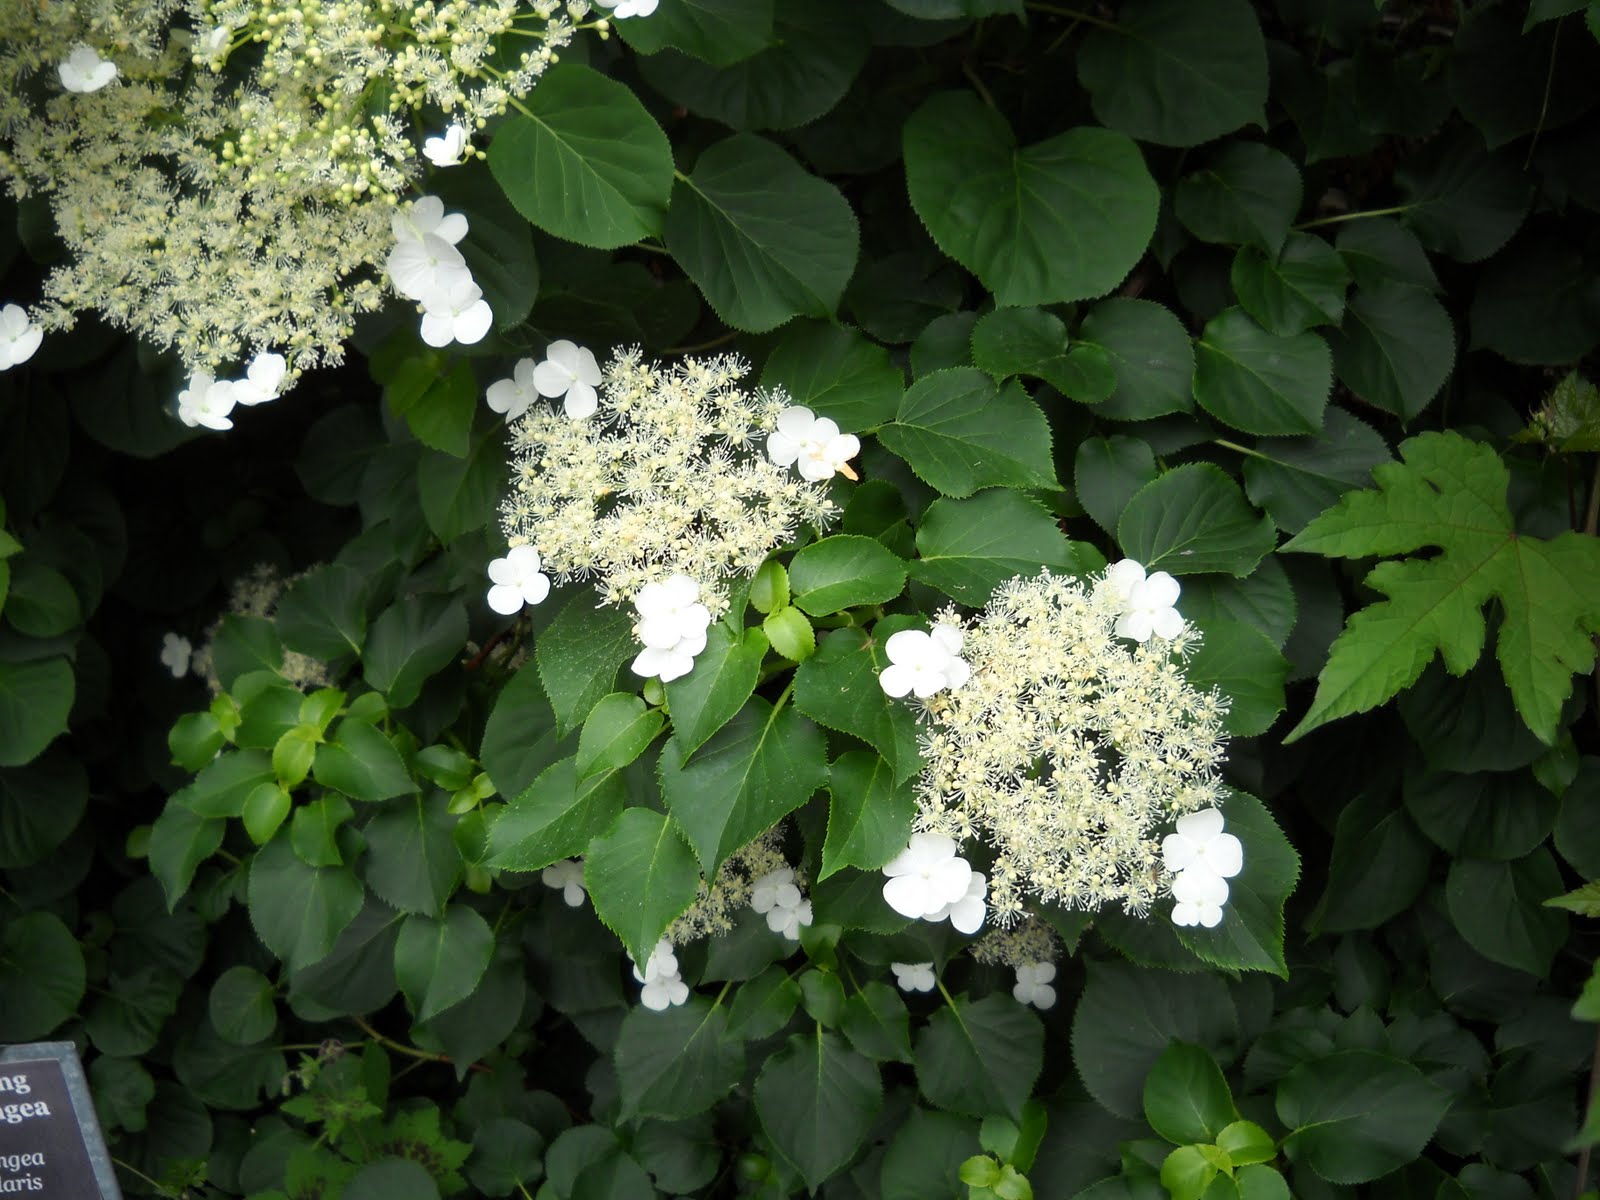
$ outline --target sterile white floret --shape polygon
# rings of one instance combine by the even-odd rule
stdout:
[[[803,478],[811,482],[827,480],[838,472],[855,479],[855,473],[846,464],[860,452],[860,441],[854,434],[841,434],[836,422],[828,418],[818,417],[808,407],[796,405],[783,409],[776,418],[777,430],[768,436],[767,453],[772,462],[779,466],[795,465]]]
[[[1051,984],[1056,975],[1056,966],[1048,961],[1016,966],[1016,982],[1012,990],[1013,997],[1020,1003],[1032,1006],[1042,1011],[1052,1008],[1056,1002],[1056,991]]]
[[[910,963],[892,962],[890,965],[899,989],[907,993],[932,991],[936,984],[933,962]]]
[[[879,674],[880,685],[889,696],[899,698],[910,693],[925,700],[943,690],[960,688],[970,677],[969,664],[958,655],[964,641],[962,632],[953,626],[936,624],[931,631],[903,630],[890,636],[883,649],[891,664]]]
[[[567,416],[575,420],[584,419],[594,414],[598,407],[597,388],[602,381],[602,375],[592,351],[564,339],[551,342],[545,359],[534,368],[532,381],[539,394],[549,398],[564,397],[563,410]]]
[[[488,567],[488,575],[493,585],[487,593],[487,601],[492,610],[503,615],[515,615],[527,604],[536,605],[544,600],[550,591],[550,580],[541,570],[541,559],[535,547],[525,545],[512,548],[505,557],[492,560]]]
[[[583,904],[586,893],[581,859],[568,859],[549,865],[541,870],[541,881],[547,887],[561,891],[564,902],[571,907],[579,907]]]

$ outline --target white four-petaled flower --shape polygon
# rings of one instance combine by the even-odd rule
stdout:
[[[568,859],[547,866],[541,872],[541,880],[545,886],[562,892],[564,902],[571,907],[579,907],[583,904],[586,893],[581,859]]]
[[[965,933],[974,932],[981,924],[986,912],[986,880],[958,855],[955,841],[944,835],[920,832],[913,834],[907,847],[882,868],[889,881],[883,887],[884,898],[895,911],[906,917],[937,921],[950,918],[955,927]]]
[[[600,7],[613,10],[611,16],[617,19],[648,16],[653,13],[658,5],[658,0],[594,0]]]
[[[255,355],[248,366],[245,379],[234,381],[232,395],[235,403],[250,406],[268,402],[279,395],[287,370],[286,361],[282,355],[274,352],[262,352]]]
[[[1147,641],[1152,635],[1169,640],[1178,636],[1185,624],[1175,607],[1182,589],[1176,579],[1167,572],[1159,571],[1147,576],[1143,565],[1131,559],[1123,559],[1109,568],[1104,582],[1121,601],[1122,612],[1115,627],[1116,635],[1142,642]]]
[[[181,678],[188,673],[192,652],[192,644],[188,639],[174,632],[164,634],[160,660],[175,679]]]
[[[1033,1006],[1042,1011],[1052,1008],[1056,1002],[1056,991],[1051,984],[1056,974],[1056,965],[1047,961],[1016,966],[1016,982],[1012,990],[1013,997],[1020,1003]]]
[[[1219,809],[1211,808],[1189,813],[1177,820],[1176,832],[1165,837],[1162,844],[1163,862],[1167,869],[1175,873],[1172,885],[1174,904],[1172,919],[1178,925],[1212,928],[1220,924],[1229,892],[1227,880],[1240,873],[1243,863],[1242,845],[1237,837],[1224,831],[1224,818]]]
[[[564,397],[563,410],[566,416],[575,420],[585,419],[597,411],[598,403],[596,389],[602,381],[602,374],[592,351],[562,338],[551,343],[547,351],[547,357],[534,368],[532,380],[537,392],[548,398]]]
[[[178,395],[178,417],[189,427],[201,426],[220,431],[231,429],[233,424],[229,416],[236,403],[234,381],[218,380],[206,372],[197,372],[190,376],[187,387]]]
[[[931,992],[936,984],[933,962],[910,963],[892,962],[890,965],[898,987],[905,992]]]
[[[452,245],[459,243],[469,231],[468,219],[461,213],[445,213],[443,201],[437,196],[425,195],[416,199],[408,210],[397,211],[391,219],[391,228],[397,242],[412,240],[418,241],[431,233]]]
[[[74,45],[67,56],[58,66],[58,72],[61,83],[66,90],[76,93],[91,93],[102,89],[116,78],[119,70],[114,63],[104,59],[90,46],[81,42]]]
[[[489,385],[486,392],[486,400],[492,411],[504,414],[510,421],[521,417],[529,408],[538,394],[534,382],[535,364],[532,359],[524,358],[515,365],[511,378],[499,380]]]
[[[910,693],[924,700],[943,690],[960,688],[970,676],[970,666],[959,655],[965,637],[961,630],[949,625],[935,624],[930,631],[904,630],[890,636],[883,647],[891,665],[879,673],[880,685],[889,696],[898,698]]]
[[[536,549],[528,544],[510,549],[505,557],[492,560],[488,567],[488,575],[493,585],[487,593],[487,601],[492,610],[503,615],[515,615],[527,604],[537,605],[549,594],[550,580],[541,570],[541,559]]]
[[[679,966],[670,941],[664,938],[656,944],[642,971],[636,963],[633,968],[634,978],[644,985],[641,991],[641,1001],[646,1007],[656,1011],[662,1011],[671,1006],[680,1005],[687,1001],[689,990],[679,975]]]
[[[841,472],[852,478],[856,476],[846,463],[860,451],[860,441],[854,434],[841,434],[837,424],[829,418],[818,417],[806,406],[785,407],[777,416],[777,429],[767,439],[768,458],[778,466],[795,465],[805,480],[819,483]]]
[[[790,940],[799,940],[799,928],[812,925],[813,914],[811,901],[803,897],[792,868],[784,867],[768,873],[752,883],[750,905],[754,911],[765,915],[769,928]]]
[[[704,650],[710,614],[706,606],[698,601],[699,585],[687,576],[676,574],[665,580],[644,585],[634,601],[640,617],[633,630],[644,648],[631,664],[634,673],[646,678],[657,677],[665,684],[692,670],[694,657]]]
[[[468,345],[477,343],[486,335],[493,321],[492,311],[481,290],[469,274],[451,282],[423,298],[424,313],[421,325],[421,336],[426,344],[438,348],[457,342]]]
[[[42,330],[34,324],[25,309],[15,303],[7,303],[0,311],[0,370],[7,370],[26,361],[33,356],[42,341]]]
[[[460,164],[467,145],[467,130],[459,124],[452,124],[447,127],[442,135],[426,138],[423,144],[423,153],[435,167],[444,168]]]

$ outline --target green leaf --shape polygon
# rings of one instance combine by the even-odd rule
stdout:
[[[694,902],[702,879],[694,855],[671,821],[650,809],[634,808],[622,812],[605,833],[591,842],[584,864],[585,884],[599,918],[617,934],[636,963],[645,963],[666,928]]]
[[[353,720],[340,721],[334,739],[317,747],[313,768],[314,777],[318,783],[362,801],[375,802],[419,791],[419,786],[411,776],[393,743],[374,726]]]
[[[813,724],[791,707],[776,709],[759,697],[752,697],[740,712],[701,748],[691,763],[685,764],[680,746],[670,740],[662,749],[659,768],[662,795],[676,825],[680,827],[709,877],[727,857],[807,801],[827,777],[823,737]]]
[[[24,555],[11,564],[11,577],[9,594],[5,601],[5,618],[19,632],[32,637],[49,638],[65,633],[79,624],[83,616],[77,594],[63,574],[53,568],[37,561],[30,555]]]
[[[754,135],[737,134],[702,152],[689,176],[675,182],[665,228],[667,247],[724,322],[747,333],[771,330],[796,316],[832,317],[856,264],[859,236],[851,206],[834,186],[806,171],[778,146]]]
[[[857,10],[846,0],[814,0],[805,4],[784,3],[775,7],[770,35],[759,52],[726,65],[716,65],[670,50],[640,60],[638,69],[651,86],[692,112],[740,130],[796,128],[824,115],[842,99],[869,52]]]
[[[251,840],[259,845],[269,842],[290,813],[292,802],[286,784],[274,781],[257,784],[245,799],[240,815],[246,831]]]
[[[1030,1009],[997,992],[975,1002],[958,995],[952,1005],[937,1010],[916,1039],[915,1064],[919,1091],[929,1102],[945,1110],[973,1116],[1004,1113],[1018,1120],[1042,1066],[1044,1027]]]
[[[444,545],[493,524],[506,489],[508,470],[502,427],[495,422],[472,439],[465,458],[433,452],[422,455],[417,477],[420,504],[429,529]]]
[[[977,275],[1002,307],[1067,302],[1106,294],[1123,280],[1143,253],[1154,231],[1159,195],[1135,143],[1118,133],[1094,127],[1075,128],[1020,150],[1006,118],[969,93],[941,93],[930,98],[907,120],[903,134],[906,177],[912,204],[940,249]]]
[[[630,88],[574,61],[551,66],[525,100],[527,115],[512,117],[499,128],[489,148],[489,167],[514,206],[533,224],[565,240],[602,249],[615,249],[660,232],[672,185],[673,163],[667,137]]]
[[[1472,348],[1489,348],[1514,363],[1562,366],[1584,357],[1600,340],[1600,284],[1580,248],[1558,234],[1544,232],[1522,236],[1487,266],[1478,282],[1470,313]]]
[[[918,559],[908,565],[911,576],[938,589],[958,602],[975,608],[986,604],[995,586],[1018,574],[1036,574],[1042,566],[1062,574],[1086,574],[1104,568],[1104,558],[1088,543],[1067,541],[1053,517],[1041,505],[1012,489],[990,489],[968,499],[940,499],[928,506],[917,532]]]
[[[685,761],[740,709],[753,693],[769,643],[761,629],[747,629],[737,635],[724,624],[715,624],[708,630],[706,649],[696,657],[693,671],[664,685],[672,719],[672,740],[681,750]]]
[[[1175,1040],[1159,1057],[1144,1080],[1143,1109],[1146,1120],[1159,1135],[1176,1144],[1214,1142],[1225,1128],[1237,1120],[1238,1116],[1229,1087],[1211,1054],[1202,1047]]]
[[[912,1055],[907,1008],[897,989],[883,982],[869,981],[856,993],[846,1000],[840,1024],[841,1031],[857,1051],[876,1061],[912,1062]]]
[[[1594,881],[1561,895],[1551,897],[1542,902],[1545,906],[1565,909],[1587,918],[1600,917],[1600,881]],[[1574,1016],[1587,1020],[1600,1019],[1600,1012],[1596,1011],[1596,1002],[1600,1000],[1600,986],[1597,982],[1597,976],[1592,973],[1584,988],[1584,992],[1574,1010]],[[1583,1010],[1581,1014],[1577,1009],[1580,1005]]]
[[[1116,374],[1110,354],[1101,347],[1086,344],[1069,350],[1065,325],[1053,314],[1038,308],[1001,308],[978,319],[971,333],[972,362],[998,382],[1015,375],[1027,375],[1044,380],[1070,398],[1094,405],[1108,399],[1116,388]]]
[[[320,660],[333,662],[360,653],[366,634],[366,583],[358,572],[342,565],[325,565],[313,569],[289,587],[279,601],[274,613],[274,620],[280,637],[287,648]]]
[[[1193,407],[1191,384],[1196,364],[1192,342],[1182,323],[1166,307],[1150,301],[1118,297],[1100,303],[1084,318],[1079,333],[1081,342],[1105,349],[1115,370],[1116,388],[1110,399],[1096,407],[1097,414],[1114,420],[1141,420],[1177,412],[1189,412]]]
[[[152,826],[148,849],[151,870],[162,886],[169,908],[175,907],[179,899],[187,892],[197,867],[214,853],[221,844],[226,828],[225,819],[203,817],[179,803],[169,802]]]
[[[686,1119],[710,1108],[740,1084],[746,1063],[743,1042],[728,1035],[728,1009],[693,994],[687,1004],[656,1013],[641,1005],[633,1006],[623,1019],[612,1052],[624,1115],[630,1118],[656,1116],[672,1120]]]
[[[247,798],[259,784],[275,781],[275,776],[270,758],[266,753],[256,750],[241,750],[224,753],[202,769],[193,782],[173,795],[173,801],[204,817],[240,817]]]
[[[1266,48],[1253,8],[1243,0],[1219,0],[1202,8],[1179,0],[1137,0],[1120,8],[1115,26],[1096,25],[1078,51],[1078,79],[1090,93],[1096,116],[1104,123],[1143,141],[1176,146],[1198,145],[1250,123],[1264,124],[1268,84]]]
[[[956,1200],[967,1195],[958,1178],[959,1165],[979,1148],[976,1120],[913,1106],[886,1146],[881,1168],[879,1197],[883,1200]]]
[[[1212,157],[1207,166],[1180,179],[1174,195],[1174,212],[1183,225],[1202,241],[1253,247],[1274,257],[1283,247],[1302,199],[1301,175],[1291,160],[1272,148],[1255,142],[1232,142]]]
[[[1493,448],[1453,433],[1428,433],[1408,440],[1401,447],[1403,463],[1381,465],[1373,471],[1379,489],[1349,494],[1284,547],[1341,558],[1400,554],[1436,546],[1441,553],[1426,559],[1381,563],[1368,574],[1365,583],[1387,597],[1353,615],[1332,648],[1309,713],[1285,739],[1291,741],[1337,717],[1373,708],[1414,682],[1437,652],[1453,674],[1463,674],[1480,656],[1486,633],[1481,605],[1497,596],[1503,612],[1496,653],[1520,715],[1542,742],[1552,744],[1573,673],[1587,674],[1596,659],[1591,636],[1600,630],[1600,598],[1576,583],[1600,574],[1600,542],[1570,531],[1548,540],[1518,535],[1505,499],[1510,475]]]
[[[363,904],[364,888],[347,867],[310,867],[296,856],[287,835],[283,833],[259,850],[250,863],[247,888],[247,905],[251,922],[263,944],[293,972],[317,962],[329,953],[342,930],[355,918]]]
[[[1509,241],[1524,219],[1534,187],[1532,178],[1522,169],[1522,155],[1508,148],[1486,154],[1478,136],[1462,127],[1430,141],[1396,169],[1395,179],[1408,204],[1402,217],[1428,248],[1469,264],[1489,257]]]
[[[100,1055],[90,1065],[88,1071],[90,1090],[103,1125],[133,1133],[141,1132],[147,1125],[146,1111],[155,1094],[154,1080],[142,1064],[134,1059],[123,1059]]]
[[[338,1193],[342,1200],[438,1200],[440,1193],[438,1186],[425,1167],[408,1158],[387,1158],[364,1166],[351,1177]]]
[[[1145,485],[1155,480],[1158,473],[1153,453],[1147,444],[1132,437],[1117,435],[1109,438],[1086,438],[1079,446],[1075,456],[1074,487],[1078,503],[1108,533],[1115,533],[1117,520],[1131,498]]]
[[[368,845],[362,876],[372,892],[398,911],[439,915],[463,875],[463,863],[453,837],[456,821],[448,812],[448,799],[437,791],[429,796],[414,796],[388,803],[361,829]]]
[[[1271,255],[1251,246],[1242,247],[1233,260],[1230,282],[1242,308],[1270,333],[1290,338],[1316,325],[1337,324],[1343,316],[1350,273],[1341,254],[1320,237],[1292,231],[1280,252]]]
[[[1222,571],[1242,578],[1272,549],[1276,539],[1273,523],[1250,507],[1232,479],[1211,464],[1197,463],[1173,468],[1139,490],[1128,503],[1118,524],[1117,538],[1125,554],[1151,569],[1177,574]]]
[[[1297,1161],[1331,1183],[1360,1184],[1382,1176],[1415,1158],[1429,1141],[1451,1102],[1448,1092],[1431,1082],[1413,1065],[1369,1051],[1347,1050],[1302,1063],[1281,1080],[1276,1093],[1276,1114],[1291,1130],[1288,1141]]]
[[[1565,891],[1560,871],[1548,850],[1541,848],[1512,862],[1462,858],[1452,863],[1444,892],[1451,920],[1469,944],[1486,958],[1543,978],[1547,976],[1555,956],[1567,940],[1568,920],[1564,913],[1546,907],[1544,901]]]
[[[847,326],[810,321],[792,324],[768,358],[761,374],[761,386],[771,389],[782,388],[793,402],[810,408],[819,415],[834,419],[845,432],[871,429],[892,418],[899,406],[904,387],[904,374],[890,359],[887,351]]]
[[[1431,855],[1429,845],[1403,808],[1396,807],[1388,796],[1374,792],[1356,797],[1339,815],[1335,829],[1328,885],[1311,917],[1312,930],[1339,932],[1375,928],[1402,912],[1415,901],[1427,880]]]
[[[904,563],[875,539],[853,535],[841,534],[824,538],[801,549],[792,560],[789,570],[795,605],[812,616],[823,616],[861,605],[884,603],[898,596],[905,586],[906,572]]]
[[[236,965],[222,972],[211,986],[208,997],[208,1010],[212,1024],[223,1039],[236,1045],[247,1046],[261,1041],[270,1035],[277,1025],[277,1015],[274,1001],[275,989],[270,981],[253,967]]]
[[[436,350],[403,359],[391,374],[387,372],[379,379],[385,386],[385,398],[391,410],[404,419],[415,437],[425,446],[456,456],[467,455],[479,391],[471,364],[463,360],[451,360]],[[378,376],[377,360],[374,360],[374,375]]]
[[[642,699],[629,693],[613,693],[603,698],[591,711],[582,728],[575,763],[577,780],[583,781],[598,774],[618,771],[639,757],[662,728],[666,718],[660,709],[648,708]]]
[[[824,880],[844,867],[853,866],[868,871],[876,870],[906,848],[917,803],[909,785],[896,782],[894,771],[882,757],[863,751],[848,751],[831,765],[829,776],[830,807],[818,881]]]
[[[1374,467],[1393,460],[1384,438],[1361,420],[1337,408],[1329,408],[1324,415],[1324,431],[1312,436],[1262,442],[1242,463],[1245,487],[1251,502],[1266,510],[1279,528],[1291,533],[1298,532],[1352,489],[1369,487]]]
[[[1478,858],[1504,861],[1524,857],[1543,843],[1555,824],[1559,801],[1528,772],[1514,771],[1481,772],[1463,775],[1439,770],[1416,769],[1406,772],[1404,795],[1407,811],[1430,838],[1454,858]]]
[[[1386,280],[1435,292],[1441,288],[1425,250],[1414,233],[1395,221],[1384,219],[1365,219],[1343,225],[1336,240],[1336,248],[1358,287],[1373,287]]]
[[[1085,1088],[1108,1111],[1130,1119],[1142,1113],[1142,1081],[1173,1039],[1203,1046],[1217,1054],[1237,1039],[1237,1017],[1224,982],[1212,974],[1178,976],[1170,972],[1140,968],[1121,962],[1088,963],[1088,979],[1072,1021],[1072,1059]]]
[[[75,697],[75,677],[71,666],[63,656],[30,662],[16,663],[0,661],[0,767],[21,766],[38,757],[55,737],[66,730],[67,718]]]
[[[566,757],[549,767],[526,789],[507,805],[489,831],[488,866],[528,872],[583,853],[591,840],[608,828],[622,811],[626,792],[620,779],[606,772],[578,781],[574,757]]]
[[[989,486],[1057,487],[1050,452],[1050,430],[1044,415],[1016,382],[1001,388],[976,368],[952,368],[921,377],[906,391],[894,422],[879,428],[878,441],[909,464],[916,474],[945,495],[961,498]]]
[[[354,811],[347,799],[336,793],[327,793],[318,799],[296,807],[291,820],[290,840],[296,855],[309,866],[342,866],[343,858],[336,839],[339,826],[354,817]]]
[[[8,1040],[29,1041],[44,1038],[75,1013],[86,988],[86,973],[83,955],[78,943],[64,923],[52,913],[37,912],[11,918],[0,932],[0,1027]]]
[[[473,1150],[465,1168],[469,1183],[487,1196],[507,1196],[514,1193],[521,1184],[530,1184],[543,1174],[544,1137],[537,1130],[522,1121],[509,1117],[492,1117],[479,1124],[473,1132]]]
[[[373,623],[364,648],[363,667],[366,682],[384,694],[392,707],[405,708],[418,698],[424,684],[456,659],[467,639],[467,617],[462,603],[445,596],[406,595],[389,606]]]
[[[472,994],[487,968],[494,951],[495,935],[483,917],[465,904],[452,904],[445,910],[442,920],[418,912],[407,917],[400,929],[394,952],[394,975],[418,1021],[426,1021]]]
[[[87,807],[89,784],[84,767],[74,758],[55,753],[24,768],[0,772],[0,869],[10,870],[31,866],[48,857],[77,827]]]
[[[848,1048],[836,1035],[818,1029],[814,1034],[792,1036],[784,1049],[769,1058],[755,1081],[754,1096],[756,1111],[773,1144],[797,1169],[811,1190],[845,1165],[865,1141],[882,1102],[882,1089],[876,1065]]]
[[[781,965],[773,965],[738,989],[732,1004],[728,1022],[728,1033],[748,1041],[754,1041],[771,1036],[782,1030],[798,1005],[800,997],[799,987]]]
[[[774,0],[683,0],[679,3],[651,14],[651,20],[620,20],[613,26],[623,41],[641,54],[650,55],[671,47],[716,66],[725,67],[755,55],[772,44]]]
[[[1283,648],[1298,623],[1298,607],[1292,584],[1276,557],[1263,561],[1251,575],[1241,579],[1216,575],[1191,577],[1183,586],[1183,612],[1190,621],[1204,629],[1218,618],[1239,622],[1262,634],[1273,646]]]
[[[1233,736],[1250,737],[1265,733],[1285,707],[1284,687],[1290,664],[1266,636],[1250,626],[1225,618],[1212,618],[1201,625],[1203,635],[1200,646],[1190,655],[1185,673],[1191,684],[1201,690],[1214,685],[1232,701],[1223,726]]]
[[[1408,421],[1422,412],[1442,387],[1454,364],[1456,341],[1450,318],[1438,301],[1424,290],[1400,284],[1384,283],[1372,288],[1359,288],[1352,294],[1342,328],[1329,334],[1338,378],[1357,396]]]
[[[879,673],[889,665],[883,647],[889,635],[903,628],[922,628],[923,621],[904,618],[892,618],[875,626],[871,634],[857,627],[832,631],[823,639],[817,654],[802,664],[795,673],[795,702],[800,711],[826,727],[857,737],[875,747],[886,761],[896,782],[908,778],[919,766],[916,719],[910,706],[887,696],[878,681]]]
[[[1197,346],[1197,367],[1194,382],[1195,397],[1204,409],[1231,426],[1256,434],[1281,435],[1316,433],[1320,428],[1333,376],[1328,345],[1314,333],[1302,333],[1286,338],[1266,332],[1239,308],[1230,308],[1208,322]]]
[[[618,668],[634,654],[638,644],[632,632],[633,623],[626,612],[616,607],[596,607],[593,595],[586,590],[576,590],[536,643],[535,652],[539,678],[555,712],[557,735],[561,738],[580,726],[600,699],[612,691]]]
[[[1271,1136],[1260,1126],[1248,1120],[1237,1120],[1230,1123],[1216,1135],[1215,1143],[1229,1158],[1235,1166],[1268,1162],[1276,1156],[1276,1144]]]
[[[1229,881],[1230,890],[1222,924],[1214,928],[1174,927],[1178,940],[1203,961],[1232,970],[1262,970],[1287,978],[1289,974],[1284,955],[1284,905],[1299,879],[1301,860],[1264,805],[1248,793],[1230,790],[1224,804],[1229,829],[1249,847],[1246,865],[1239,875]]]

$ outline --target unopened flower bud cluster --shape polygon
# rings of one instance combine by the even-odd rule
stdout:
[[[492,399],[523,411],[512,424],[512,491],[502,506],[503,530],[510,544],[536,546],[544,569],[559,583],[592,579],[603,603],[631,604],[646,586],[681,575],[699,585],[695,599],[715,621],[728,607],[728,579],[753,574],[771,551],[791,538],[802,522],[822,526],[836,515],[825,480],[806,480],[762,451],[789,399],[781,392],[745,391],[738,384],[749,368],[738,357],[687,358],[665,366],[646,361],[636,349],[619,352],[605,367],[592,408],[586,393],[571,416],[572,391],[563,409],[530,400],[523,408],[516,379]],[[572,360],[573,386],[583,385],[584,364]]]
[[[918,784],[918,829],[964,842],[977,839],[995,852],[987,899],[998,924],[1008,926],[1022,914],[1028,896],[1091,912],[1113,902],[1143,914],[1169,885],[1162,864],[1160,835],[1184,814],[1217,806],[1224,789],[1218,774],[1224,755],[1226,701],[1216,692],[1197,691],[1184,676],[1181,657],[1197,638],[1192,627],[1157,614],[1171,604],[1161,584],[1144,601],[1153,629],[1126,629],[1130,600],[1126,567],[1120,575],[1083,582],[1049,574],[1013,579],[997,589],[987,607],[956,642],[971,677],[922,701],[929,724],[921,740],[925,766]],[[952,609],[937,618],[943,626],[964,628]]]
[[[46,195],[70,257],[51,272],[27,319],[43,333],[70,327],[77,312],[97,309],[109,322],[179,354],[191,375],[219,378],[260,351],[284,355],[294,371],[339,359],[356,315],[378,308],[385,296],[379,267],[393,243],[390,212],[425,170],[421,147],[434,140],[429,159],[458,161],[486,121],[531,89],[591,10],[586,0],[168,0],[131,5],[113,0],[25,0],[0,6],[0,178],[14,196]]]

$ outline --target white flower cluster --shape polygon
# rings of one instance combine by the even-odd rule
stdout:
[[[662,938],[654,948],[642,970],[637,963],[633,962],[633,973],[635,980],[642,984],[641,1002],[652,1011],[663,1011],[669,1007],[685,1004],[689,995],[689,988],[681,978],[673,943],[667,938]]]
[[[45,333],[70,327],[77,312],[97,309],[109,322],[179,355],[189,375],[217,377],[258,351],[273,349],[289,358],[292,381],[303,369],[340,360],[357,315],[379,308],[385,297],[381,267],[391,245],[393,209],[412,190],[426,162],[461,161],[473,134],[532,88],[590,11],[588,0],[298,0],[290,5],[273,0],[63,0],[0,5],[0,179],[14,196],[46,196],[69,257],[49,273],[31,318]],[[429,296],[429,332],[467,342],[485,318],[469,278]],[[418,115],[445,122],[444,134],[424,140],[415,129]],[[224,407],[220,401],[190,404],[210,417]]]
[[[983,925],[987,911],[987,880],[983,874],[973,871],[969,863],[957,855],[956,841],[946,836],[926,832],[913,834],[907,848],[881,868],[889,880],[883,887],[884,899],[901,915],[933,922],[949,919],[953,927],[965,934],[973,934]]]
[[[421,338],[430,346],[441,348],[455,342],[472,345],[484,338],[493,320],[491,310],[457,246],[470,230],[465,215],[445,212],[443,202],[436,196],[421,196],[408,209],[395,212],[390,225],[395,241],[386,261],[386,271],[392,287],[399,294],[418,302],[422,311]]]
[[[603,604],[621,605],[643,600],[647,585],[669,586],[672,597],[688,595],[681,624],[655,619],[656,591],[639,606],[641,633],[652,632],[636,669],[647,675],[684,667],[705,627],[691,628],[703,607],[709,622],[727,610],[727,578],[752,575],[773,549],[789,540],[802,522],[823,526],[837,514],[824,481],[799,478],[761,452],[761,444],[790,404],[784,393],[746,392],[737,385],[749,368],[738,357],[690,358],[664,367],[648,362],[635,350],[619,352],[601,373],[592,373],[593,356],[570,344],[555,343],[545,364],[518,366],[513,378],[493,385],[488,402],[512,420],[512,492],[502,505],[503,530],[510,544],[537,547],[545,568],[557,583],[593,579]],[[564,409],[534,402],[530,391],[565,397]]]
[[[663,581],[646,584],[635,597],[634,603],[639,616],[633,632],[644,648],[630,665],[634,673],[645,678],[657,677],[665,684],[691,671],[695,657],[705,649],[711,616],[705,604],[699,602],[699,585],[687,576],[676,574]]]
[[[29,360],[41,345],[43,333],[39,326],[33,323],[27,312],[17,304],[9,303],[0,308],[0,370],[7,370]]]
[[[1171,887],[1175,903],[1171,917],[1176,925],[1213,928],[1222,922],[1222,907],[1229,895],[1228,879],[1237,875],[1243,867],[1243,848],[1238,838],[1224,831],[1224,818],[1219,810],[1213,808],[1187,814],[1177,820],[1175,832],[1162,840],[1163,865],[1174,874]]]
[[[752,883],[750,905],[755,912],[765,915],[769,929],[792,941],[798,941],[800,928],[810,926],[813,920],[812,903],[802,892],[793,867],[784,866],[763,876]]]
[[[1218,770],[1223,759],[1225,700],[1214,690],[1201,694],[1184,677],[1180,660],[1197,637],[1191,627],[1161,615],[1173,599],[1152,575],[1152,595],[1122,586],[1132,569],[1123,566],[1089,584],[1058,576],[1017,577],[999,587],[960,645],[971,672],[958,688],[939,690],[921,702],[930,724],[921,739],[925,767],[918,782],[918,829],[957,842],[977,838],[995,853],[988,899],[1003,927],[1020,917],[1026,895],[1092,912],[1115,901],[1131,912],[1146,912],[1165,886],[1157,830],[1185,813],[1216,806],[1223,792]],[[1136,596],[1155,636],[1129,644],[1126,617]],[[938,616],[942,625],[961,625],[953,610]]]
[[[582,858],[561,861],[546,867],[541,871],[541,882],[547,887],[561,892],[565,904],[571,907],[582,907],[586,894]]]
[[[235,380],[217,379],[205,372],[195,372],[178,398],[178,417],[189,427],[201,426],[220,431],[232,428],[231,414],[236,405],[254,406],[273,400],[280,394],[288,373],[286,359],[273,351],[255,354],[243,378]]]

